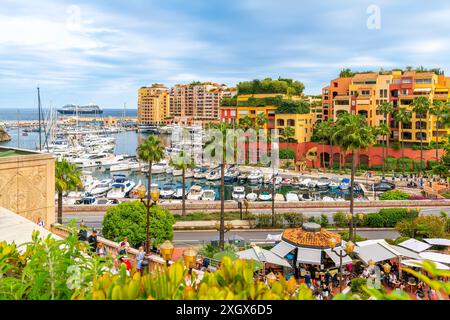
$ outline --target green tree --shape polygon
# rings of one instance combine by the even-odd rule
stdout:
[[[387,155],[389,140],[390,131],[389,126],[389,122],[388,115],[392,113],[394,110],[393,105],[390,103],[385,101],[378,105],[377,107],[377,111],[384,116],[384,127],[381,123],[380,125],[380,129],[379,134],[383,136],[383,151],[382,155],[383,161],[383,175],[384,173],[384,160]]]
[[[119,241],[127,236],[131,245],[135,247],[142,245],[146,240],[146,208],[144,204],[138,201],[126,202],[109,208],[104,217],[102,224],[103,227],[102,232],[105,237],[114,241]],[[160,244],[166,240],[173,240],[173,226],[175,219],[168,209],[158,206],[153,206],[150,210],[151,215],[155,218],[150,220],[149,237],[154,239],[153,246]]]
[[[375,129],[375,134],[383,136],[383,140],[382,149],[383,150],[382,155],[382,168],[383,176],[385,173],[385,142],[384,137],[388,136],[389,135],[391,131],[388,125],[384,123],[382,123],[377,127]]]
[[[373,144],[375,140],[375,137],[373,128],[369,126],[365,118],[357,115],[351,115],[347,114],[338,118],[335,124],[335,131],[333,136],[333,140],[337,142],[344,152],[351,150],[352,152],[352,167],[351,172],[350,195],[350,213],[352,217],[350,223],[349,233],[353,240],[354,226],[354,182],[356,167],[356,151],[361,148],[364,149]]]
[[[283,138],[287,141],[295,135],[295,129],[294,129],[291,127],[285,127],[282,132],[282,134],[281,134]]]
[[[63,160],[56,162],[55,167],[55,188],[58,195],[58,206],[57,219],[58,223],[62,224],[63,205],[62,203],[63,197],[63,193],[66,192],[74,191],[83,186],[81,179],[81,173],[76,166],[63,159]]]
[[[442,122],[444,129],[447,125],[449,112],[448,110],[450,106],[450,103],[437,100],[436,99],[433,103],[432,107],[430,109],[430,113],[436,117],[435,125],[436,133],[436,142],[435,140],[436,146],[435,145],[436,151],[436,161],[439,161],[439,156],[438,152],[439,146],[439,136],[438,132],[439,128],[439,124]]]
[[[412,115],[412,113],[405,108],[403,107],[404,108],[399,108],[395,113],[395,118],[396,120],[399,124],[400,131],[399,133],[402,145],[402,160],[404,159],[404,145],[403,130],[403,126],[407,124],[411,123]],[[402,161],[402,168],[403,174],[405,174],[405,161]]]
[[[194,163],[192,157],[188,157],[188,161],[186,161],[187,159],[186,155],[183,150],[176,159],[171,159],[170,164],[170,165],[179,170],[181,169],[182,171],[182,215],[185,216],[186,214],[186,208],[185,204],[186,196],[186,179],[185,175],[186,169],[194,167]]]
[[[244,117],[239,119],[239,126],[244,130],[248,130],[253,125],[253,121],[248,115]]]
[[[419,173],[422,173],[423,169],[423,132],[422,119],[427,119],[428,112],[430,108],[430,102],[428,98],[424,96],[419,96],[413,100],[413,111],[416,115],[417,118],[419,118],[420,124],[420,169]]]
[[[352,77],[356,74],[350,70],[352,69],[346,68],[342,70],[341,69],[341,73],[340,71],[339,77],[344,78]]]

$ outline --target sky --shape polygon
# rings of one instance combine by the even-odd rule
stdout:
[[[160,82],[167,86],[195,81],[214,81],[232,86],[240,81],[269,77],[288,77],[304,82],[306,94],[320,94],[322,88],[345,67],[358,71],[403,68],[408,65],[442,68],[450,74],[450,1],[444,0],[423,1],[419,0],[323,0],[317,1],[273,0],[166,0],[162,1],[142,0],[67,1],[63,0],[0,0],[0,108],[28,108],[37,106],[36,87],[40,86],[43,105],[59,107],[68,103],[82,104],[95,103],[105,108],[122,107],[125,102],[128,108],[136,108],[138,87]]]

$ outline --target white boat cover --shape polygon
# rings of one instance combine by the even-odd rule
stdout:
[[[295,246],[292,245],[284,241],[281,241],[281,242],[274,246],[270,251],[281,257],[284,257],[293,250],[295,249]],[[268,235],[268,237],[270,236],[272,235]],[[281,234],[280,237],[281,239]]]
[[[442,246],[450,246],[450,239],[440,238],[427,238],[422,240],[428,243],[428,244]]]
[[[422,259],[429,260],[446,264],[450,264],[450,255],[433,252],[427,252],[429,251],[425,252],[422,252],[419,254],[421,258]]]
[[[430,248],[432,246],[428,244],[415,239],[409,239],[405,241],[404,241],[398,245],[416,252],[421,252],[426,250]]]

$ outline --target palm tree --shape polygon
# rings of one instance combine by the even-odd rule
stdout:
[[[264,127],[264,126],[268,121],[267,116],[265,113],[261,112],[259,113],[258,113],[255,119],[255,125],[254,129],[256,130],[257,136],[257,145],[256,147],[258,151],[259,149],[259,138],[260,140],[259,134],[259,130]],[[257,153],[258,157],[258,161],[259,159],[259,152]]]
[[[443,119],[447,118],[446,116],[448,113],[448,104],[442,101],[437,100],[435,101],[434,101],[432,106],[430,110],[430,113],[436,117],[435,123],[436,125],[436,161],[439,161],[438,149],[439,149],[438,145],[439,141],[439,137],[438,133],[440,121],[441,123]],[[444,121],[444,127],[445,125],[446,120]]]
[[[164,150],[160,140],[155,136],[151,135],[141,144],[137,148],[136,153],[139,159],[148,163],[147,180],[148,184],[147,193],[148,202],[148,206],[150,205],[151,184],[152,172],[152,164],[161,160],[164,156]],[[150,224],[150,215],[149,208],[147,206],[146,235],[145,250],[146,254],[150,254],[149,226]]]
[[[245,117],[239,119],[239,125],[243,130],[247,130],[248,129],[253,125],[253,121],[252,120],[249,116],[245,116]]]
[[[221,171],[220,196],[221,206],[220,215],[219,238],[219,246],[221,250],[224,250],[224,238],[225,230],[224,205],[225,197],[224,192],[225,188],[224,175],[226,164],[226,146],[227,148],[226,141],[226,131],[233,128],[232,124],[224,123],[226,122],[222,122],[217,124],[211,124],[211,128],[218,130],[222,133],[222,148]],[[208,141],[206,145],[209,145]],[[244,117],[240,120],[245,119]]]
[[[390,135],[391,130],[390,130],[389,126],[385,123],[381,123],[378,127],[375,128],[375,133],[376,135],[380,135],[384,137]],[[385,173],[385,165],[384,148],[384,144],[383,142],[382,163],[382,167],[383,177]]]
[[[183,217],[186,213],[185,202],[185,195],[186,191],[185,184],[185,173],[186,169],[191,168],[194,166],[192,159],[190,159],[191,161],[190,162],[186,162],[184,158],[185,154],[182,150],[179,155],[179,158],[176,160],[171,159],[170,164],[172,166],[176,168],[177,169],[181,169],[182,171],[182,213]]]
[[[392,104],[385,101],[378,105],[377,110],[378,111],[384,116],[384,123],[387,127],[389,129],[388,120],[388,114],[393,113],[394,109]],[[384,130],[385,129],[381,130],[379,134],[383,136],[383,140],[382,165],[383,174],[384,176],[385,166],[385,156],[387,156],[387,151],[389,139],[388,138],[389,133],[390,135],[390,130]]]
[[[399,126],[400,132],[400,137],[402,144],[402,166],[403,176],[405,173],[404,152],[404,140],[402,135],[403,133],[403,125],[407,124],[411,122],[412,114],[405,108],[399,108],[395,113],[395,117],[396,121],[398,121],[400,128]]]
[[[324,166],[325,167],[324,145],[329,141],[329,136],[328,123],[327,125],[328,119],[327,122],[322,122],[317,125],[315,129],[315,136],[318,138],[322,145],[322,163]],[[331,158],[331,153],[330,155],[330,160]]]
[[[351,217],[349,233],[350,240],[354,239],[353,231],[354,219],[354,181],[356,165],[356,152],[359,148],[364,149],[374,143],[375,137],[374,129],[368,125],[366,119],[358,115],[351,115],[347,114],[337,119],[335,126],[335,131],[332,139],[337,142],[344,152],[351,150],[352,152],[352,167],[351,172],[350,195],[350,211]]]
[[[288,140],[295,135],[295,129],[294,129],[291,127],[287,127],[285,128],[284,128],[282,133],[280,134],[282,135],[284,139]]]
[[[415,112],[417,118],[417,116],[418,116],[420,123],[420,169],[419,173],[421,174],[423,169],[423,148],[422,121],[424,114],[426,120],[427,116],[427,115],[430,108],[430,102],[428,98],[424,96],[419,96],[413,100],[413,112]]]
[[[55,188],[58,194],[58,206],[57,219],[58,223],[62,224],[62,220],[63,206],[62,202],[63,196],[63,192],[67,192],[74,191],[83,186],[81,179],[81,174],[77,167],[65,160],[62,160],[55,163]]]

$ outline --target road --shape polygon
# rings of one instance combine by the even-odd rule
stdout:
[[[84,220],[88,227],[100,228],[103,220],[104,213],[100,212],[81,212],[74,214],[75,213],[64,214],[63,222],[66,223],[71,220],[75,219],[79,221]],[[298,212],[302,212],[305,217],[318,216],[324,213],[328,216],[330,223],[334,222],[333,221],[332,217],[335,212],[339,211],[339,208],[309,208],[307,209],[298,210]],[[450,207],[446,206],[447,207],[423,207],[420,212],[425,215],[438,215],[442,212],[445,212],[450,215]],[[365,214],[380,211],[378,210],[382,208],[374,207],[369,208],[355,208],[355,213],[361,213]],[[258,210],[258,213],[264,213],[268,214],[272,212],[270,210]],[[280,213],[285,212],[279,209],[278,208],[275,212]],[[293,212],[293,210],[292,209],[284,211],[287,212]]]

